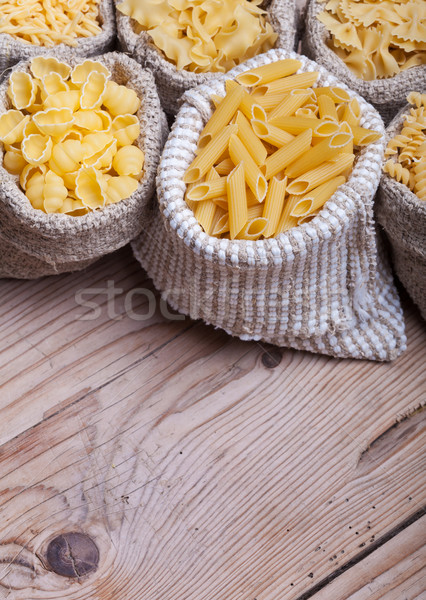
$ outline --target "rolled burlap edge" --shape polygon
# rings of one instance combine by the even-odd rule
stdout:
[[[175,65],[165,59],[162,53],[155,47],[147,33],[136,34],[132,24],[133,20],[122,14],[117,8],[116,12],[118,36],[121,49],[131,55],[141,64],[152,71],[155,77],[163,109],[169,114],[174,115],[179,108],[181,98],[184,92],[201,84],[206,83],[221,75],[220,73],[196,73],[185,70],[178,71]],[[299,12],[296,8],[296,0],[271,0],[263,4],[268,13],[268,19],[279,36],[274,47],[293,51],[297,42],[297,33]],[[115,0],[116,4],[121,0]]]
[[[309,0],[304,34],[302,40],[302,49],[303,53],[325,67],[339,79],[344,82],[353,90],[363,97],[378,110],[386,124],[390,121],[406,102],[407,93],[415,89],[426,89],[426,66],[419,66],[402,72],[391,78],[365,81],[355,76],[354,74],[326,43],[329,33],[323,24],[317,19],[317,15],[325,9],[325,4],[314,0]]]
[[[375,208],[378,221],[384,230],[391,246],[392,262],[396,274],[415,304],[419,307],[422,316],[426,321],[426,202],[421,200],[405,185],[395,180],[384,172],[382,175]],[[412,107],[408,104],[397,115],[386,130],[386,143],[401,131],[404,118]]]
[[[137,92],[143,103],[137,113],[141,126],[141,133],[136,142],[145,154],[144,172],[137,190],[129,198],[79,217],[62,214],[46,214],[39,210],[35,210],[19,187],[18,178],[7,172],[2,165],[3,148],[0,153],[0,238],[3,251],[0,260],[0,276],[20,278],[34,278],[83,268],[100,257],[125,245],[143,230],[145,213],[154,193],[156,174],[160,156],[168,131],[165,115],[162,110],[152,74],[126,55],[114,53],[94,57],[111,70],[113,80],[120,84],[126,84]],[[6,92],[8,84],[7,80],[0,85],[0,113],[10,107]],[[28,70],[30,61],[22,61],[11,70]],[[83,61],[81,57],[68,57],[67,62],[73,66]]]
[[[44,47],[26,43],[8,34],[0,34],[0,80],[7,75],[10,67],[23,60],[27,60],[39,55],[48,55],[54,52],[68,57],[73,56],[88,57],[97,54],[103,54],[113,49],[116,37],[116,27],[113,0],[100,0],[99,11],[99,17],[102,31],[99,35],[79,39],[75,47],[61,43],[53,47]]]

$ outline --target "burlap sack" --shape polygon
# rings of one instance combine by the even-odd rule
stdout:
[[[424,319],[426,319],[426,202],[422,201],[405,185],[396,181],[387,174],[383,172],[376,203],[376,212],[378,221],[385,231],[390,242],[393,265],[397,275],[413,300],[417,304]],[[411,105],[406,105],[397,115],[386,130],[386,138],[387,142],[401,131],[405,115],[410,112]]]
[[[317,2],[317,0],[310,0],[307,12],[305,30],[302,42],[302,49],[303,53],[325,67],[338,78],[363,97],[377,109],[387,124],[406,102],[406,96],[412,89],[421,89],[426,87],[426,66],[415,67],[398,74],[392,78],[369,81],[365,81],[355,76],[354,74],[326,43],[329,33],[323,24],[317,19],[317,15],[324,10],[326,4]]]
[[[175,115],[179,107],[182,94],[186,91],[198,85],[208,82],[217,77],[218,73],[203,73],[199,74],[184,70],[178,71],[174,65],[164,58],[162,54],[151,41],[147,33],[136,34],[134,28],[134,21],[116,10],[118,36],[121,48],[132,56],[145,67],[150,69],[154,74],[163,108],[169,114]],[[263,4],[268,13],[268,19],[279,36],[274,47],[290,50],[295,49],[298,11],[296,9],[296,0],[269,0]],[[117,4],[122,0],[114,0]]]
[[[392,360],[405,349],[404,321],[388,263],[379,257],[373,219],[373,197],[379,182],[384,146],[383,139],[361,150],[348,182],[337,191],[315,219],[273,239],[256,242],[213,238],[204,233],[184,200],[183,174],[193,158],[199,134],[212,111],[209,93],[223,93],[225,79],[247,69],[284,58],[299,58],[303,64],[302,71],[320,70],[319,86],[342,85],[322,67],[292,52],[272,50],[232,70],[229,74],[185,94],[185,103],[179,112],[161,158],[157,180],[158,202],[144,232],[132,245],[136,256],[172,307],[196,319],[201,319],[245,340],[261,340],[278,345],[343,357]],[[377,112],[360,97],[348,90],[350,95],[357,98],[362,108],[361,125],[384,132],[383,124]]]
[[[59,44],[53,48],[38,46],[31,44],[25,43],[7,34],[0,34],[0,79],[4,76],[9,74],[7,69],[22,60],[28,60],[35,56],[56,53],[64,55],[68,57],[75,56],[88,57],[97,54],[103,54],[113,49],[115,43],[116,29],[113,0],[100,0],[99,11],[99,20],[103,31],[98,35],[86,38],[80,38],[75,48],[64,44]]]
[[[0,150],[0,277],[32,278],[82,269],[102,256],[123,246],[142,231],[146,208],[153,195],[157,168],[161,151],[168,131],[165,116],[161,108],[152,73],[142,69],[140,65],[125,55],[111,53],[95,57],[111,70],[113,80],[120,84],[126,84],[137,92],[143,103],[137,114],[141,124],[141,134],[136,142],[145,154],[144,174],[137,190],[130,198],[80,217],[74,217],[62,214],[49,214],[33,209],[25,195],[18,186],[18,177],[9,174],[3,167],[3,145]],[[0,114],[11,107],[6,94],[8,79],[0,85]],[[29,61],[14,66],[13,70],[29,70]],[[68,61],[72,66],[83,60],[72,56]]]

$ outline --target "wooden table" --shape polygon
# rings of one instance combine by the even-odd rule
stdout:
[[[426,345],[425,327],[414,308],[405,301],[409,345],[406,353],[392,364],[342,360],[239,341],[202,323],[170,316],[127,247],[83,272],[29,282],[5,280],[0,283],[1,340],[0,598],[12,600],[53,599],[94,600],[410,600],[425,598],[425,512],[426,489],[422,441],[423,405],[426,395],[424,360]]]

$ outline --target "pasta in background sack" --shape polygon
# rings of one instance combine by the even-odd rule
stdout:
[[[157,180],[158,203],[153,207],[147,230],[149,237],[142,235],[132,243],[135,255],[163,295],[173,308],[196,319],[201,319],[245,340],[261,340],[283,346],[341,357],[363,358],[382,361],[395,359],[405,348],[404,321],[389,266],[380,253],[373,218],[373,198],[379,182],[384,148],[384,136],[361,149],[347,182],[340,186],[313,220],[266,240],[219,239],[206,234],[185,201],[186,186],[182,179],[194,157],[200,134],[213,112],[211,95],[224,96],[226,80],[253,68],[287,58],[301,60],[301,72],[320,72],[314,87],[338,86],[358,101],[361,111],[360,126],[384,133],[383,124],[377,112],[361,98],[317,64],[292,52],[272,50],[252,59],[207,84],[187,92],[161,158]]]
[[[90,31],[84,34],[88,37],[78,36],[76,46],[71,46],[66,43],[57,43],[54,47],[54,52],[62,54],[67,58],[71,56],[77,56],[86,57],[107,52],[114,47],[116,31],[113,0],[99,0],[99,24],[93,31],[94,35],[88,35]],[[20,38],[4,33],[0,33],[0,80],[7,69],[22,60],[30,59],[32,57],[51,53],[53,48],[36,42],[37,36],[33,37],[34,43],[23,42]],[[25,29],[25,18],[20,15],[18,18],[19,24],[17,28],[17,34]],[[56,36],[56,41],[60,41],[61,37],[54,26],[52,30]],[[49,23],[49,18],[47,14],[45,22]],[[72,21],[68,25],[72,27]],[[101,30],[99,34],[98,27]]]
[[[92,127],[94,117],[99,128],[109,128],[115,122],[121,143],[133,139],[136,146],[122,146],[114,157],[103,148],[98,152],[98,145],[102,146],[105,138],[112,136],[101,132],[88,134],[84,138],[88,151],[88,160],[99,167],[115,159],[115,171],[121,171],[122,176],[108,178],[106,192],[113,202],[104,206],[99,206],[96,170],[92,164],[77,172],[69,170],[78,166],[79,154],[73,155],[73,139],[55,144],[48,164],[42,155],[51,139],[48,135],[31,134],[25,139],[38,141],[27,148],[33,162],[20,173],[19,154],[9,145],[6,154],[2,144],[0,155],[0,276],[30,279],[84,268],[102,256],[125,245],[143,230],[146,210],[154,191],[154,181],[160,154],[168,130],[165,116],[162,110],[152,74],[124,54],[112,53],[95,57],[96,61],[112,72],[109,84],[126,86],[129,91],[126,95],[131,104],[121,106],[131,110],[140,104],[135,117],[138,121],[137,131],[131,127],[135,125],[133,115],[124,115],[125,120],[102,119],[101,110],[81,111],[85,115],[90,115],[89,121],[79,120],[81,128]],[[65,198],[67,193],[64,183],[71,189],[80,186],[73,202],[81,195],[87,207],[95,209],[76,216],[58,213],[51,203],[59,200],[72,203],[73,197]],[[0,84],[0,126],[11,105],[9,79]],[[17,63],[11,74],[30,72],[31,61]],[[68,57],[63,60],[71,66],[91,67],[88,61]],[[139,181],[132,180],[126,173],[139,171],[143,151],[144,155],[143,175]],[[51,119],[38,124],[50,131],[55,127],[63,127],[61,122],[54,124]],[[70,109],[53,109],[57,115],[71,113]],[[113,107],[115,102],[108,99],[106,91],[102,101]],[[46,214],[37,203],[43,202],[42,191],[44,198],[44,209],[54,214]],[[77,68],[72,75],[78,78],[83,76]],[[65,135],[78,136],[78,128]],[[47,63],[43,58],[38,67],[43,68]],[[58,169],[62,177],[47,168]],[[22,139],[21,134],[15,131],[15,139]],[[123,150],[132,156],[122,156]],[[57,63],[56,54],[50,59]],[[38,60],[32,59],[33,69]],[[15,99],[25,101],[19,94]],[[26,197],[20,186],[26,188]]]
[[[401,107],[405,105],[408,92],[413,89],[426,89],[426,65],[412,66],[390,77],[368,80],[358,78],[329,45],[330,32],[318,18],[329,4],[316,0],[309,0],[304,34],[302,41],[302,49],[305,55],[321,64],[369,102],[377,109],[387,124]],[[385,46],[390,36],[384,31],[378,36],[367,39],[361,38],[365,45],[370,45],[380,53],[375,65],[380,68],[379,76],[384,77],[387,71],[391,72],[395,59]],[[340,42],[342,48],[351,47],[354,51],[351,59],[354,69],[362,58],[362,45],[354,26],[349,23],[340,25],[339,32],[347,41]],[[335,21],[334,16],[330,14],[327,18],[322,19],[326,22]],[[414,65],[419,55],[412,60]],[[410,48],[408,40],[404,45]],[[375,69],[373,64],[369,71]],[[353,43],[360,48],[352,47]],[[358,11],[363,7],[359,6]],[[415,19],[414,24],[418,25]]]
[[[424,319],[426,320],[426,201],[421,199],[402,181],[397,181],[388,173],[383,173],[381,180],[375,208],[378,220],[390,241],[393,266],[398,277],[419,309]],[[386,131],[386,139],[388,143],[400,133],[403,128],[403,124],[412,109],[412,105],[408,103],[398,114],[389,125]]]
[[[193,87],[206,82],[217,76],[214,72],[199,73],[183,68],[179,69],[171,62],[165,58],[161,51],[156,48],[148,31],[136,32],[138,23],[117,9],[116,11],[118,35],[122,50],[131,54],[135,59],[154,73],[162,105],[165,111],[170,114],[175,114],[178,110],[180,98],[185,91]],[[261,5],[267,12],[267,19],[277,36],[274,47],[292,50],[295,46],[298,15],[296,8],[296,0],[268,0]],[[182,52],[178,45],[186,40],[178,39],[175,48],[170,49],[170,55],[175,55],[177,60],[182,63],[182,68],[186,61],[180,58]],[[225,35],[228,44],[233,43],[234,38],[232,32]],[[115,0],[116,6],[122,5],[122,0]],[[250,32],[246,26],[248,39],[250,40]],[[146,22],[146,15],[144,14],[144,22]],[[253,11],[257,7],[253,5]],[[163,37],[158,39],[163,41]]]

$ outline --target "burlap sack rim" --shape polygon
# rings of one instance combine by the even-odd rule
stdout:
[[[196,73],[183,69],[178,71],[176,67],[164,57],[161,51],[152,43],[151,39],[147,33],[136,34],[132,25],[133,19],[123,14],[116,7],[116,15],[118,34],[121,44],[125,50],[131,52],[143,65],[148,54],[156,63],[160,65],[162,71],[173,81],[177,78],[182,82],[182,79],[187,87],[193,87],[211,80],[222,74],[218,73]],[[295,42],[297,13],[296,6],[296,0],[287,0],[292,6],[292,20],[288,28],[290,33],[292,30],[291,38],[280,43],[280,38],[277,39],[277,48],[289,49],[293,48]],[[273,10],[274,6],[280,0],[270,0],[267,10]],[[122,0],[114,0],[116,6]]]
[[[414,211],[419,218],[426,219],[426,202],[421,200],[409,187],[402,183],[397,181],[387,173],[382,173],[380,184],[385,192],[392,191],[400,196],[400,201],[410,212]],[[399,134],[402,128],[404,118],[408,114],[413,106],[407,103],[397,114],[393,119],[385,131],[386,145],[395,135]]]
[[[102,30],[98,35],[85,38],[79,38],[75,47],[62,43],[52,47],[39,46],[25,43],[20,40],[8,34],[0,33],[0,47],[12,47],[19,61],[21,56],[27,58],[42,54],[53,52],[66,53],[68,57],[71,54],[77,54],[99,52],[99,48],[103,47],[114,41],[116,34],[116,25],[114,11],[113,0],[100,0],[99,9],[99,19]]]
[[[260,247],[266,254],[268,261],[267,268],[273,261],[277,242],[283,252],[286,245],[294,245],[302,234],[304,241],[319,241],[340,230],[340,225],[334,226],[330,218],[330,211],[343,210],[345,214],[345,224],[349,223],[354,207],[354,202],[362,200],[352,183],[358,178],[363,177],[363,171],[369,166],[369,154],[379,152],[382,159],[385,147],[384,136],[384,124],[378,112],[365,100],[321,66],[311,60],[296,53],[283,50],[272,50],[249,60],[217,78],[208,84],[204,84],[186,92],[183,97],[184,103],[179,111],[193,117],[201,112],[194,106],[190,106],[188,101],[198,95],[198,103],[205,102],[211,93],[223,93],[226,79],[232,78],[251,67],[252,60],[267,65],[269,57],[302,59],[308,62],[307,67],[302,66],[299,72],[316,71],[320,73],[318,85],[324,77],[331,80],[334,85],[338,85],[357,98],[362,110],[361,123],[368,127],[370,119],[377,120],[379,131],[383,134],[380,140],[364,148],[360,152],[348,181],[340,187],[314,219],[274,238],[256,241],[219,239],[206,234],[196,220],[194,215],[185,202],[183,187],[178,199],[174,199],[171,204],[168,199],[168,189],[174,187],[175,183],[162,177],[162,162],[167,159],[170,146],[173,150],[178,120],[173,126],[160,161],[156,183],[160,210],[164,225],[173,229],[186,245],[195,246],[198,240],[209,244],[205,247],[200,243],[203,258],[210,261],[216,260],[219,250],[225,252],[228,262],[230,251],[236,245],[241,249],[245,247]],[[191,236],[188,238],[188,230],[182,231],[179,224],[183,220],[187,221],[191,229]],[[380,172],[374,173],[375,187],[379,184]],[[368,210],[369,220],[374,221],[372,205]],[[187,167],[193,158],[185,159]],[[212,113],[212,106],[209,101],[209,112]],[[195,147],[189,152],[193,156]],[[232,268],[240,267],[231,263]],[[189,125],[187,118],[184,126]],[[197,128],[201,131],[202,125]],[[252,267],[258,269],[259,265]]]
[[[356,77],[346,65],[326,43],[329,33],[325,26],[317,19],[317,15],[325,9],[325,4],[314,0],[309,0],[307,15],[307,26],[305,30],[305,36],[309,36],[320,47],[323,54],[321,61],[327,69],[333,73],[337,70],[339,78],[344,76],[344,81],[355,91],[378,106],[387,104],[394,101],[398,103],[405,100],[406,95],[412,86],[410,79],[415,76],[420,83],[420,87],[426,87],[426,66],[418,66],[399,73],[391,78],[385,78],[368,81]],[[403,96],[399,92],[403,88]],[[316,53],[314,57],[318,61]]]
[[[142,130],[137,142],[145,154],[144,174],[135,193],[127,199],[79,217],[74,217],[63,214],[47,214],[39,210],[33,209],[29,201],[18,185],[19,177],[9,174],[3,166],[3,144],[0,144],[0,192],[4,197],[0,201],[13,211],[15,217],[25,222],[26,226],[36,229],[39,236],[45,234],[53,238],[56,232],[63,234],[65,228],[70,235],[76,234],[84,230],[102,227],[103,223],[111,219],[117,219],[128,210],[142,202],[147,203],[157,168],[155,156],[151,153]],[[144,97],[147,104],[156,103],[160,106],[153,75],[148,70],[144,70],[136,61],[121,53],[113,52],[104,54],[92,56],[91,60],[99,60],[111,68],[116,62],[135,66],[146,83],[141,107],[138,112],[140,120],[144,122],[146,118],[140,116],[144,111]],[[74,55],[66,57],[52,51],[44,57],[64,58],[72,67],[84,61],[84,57]],[[0,112],[4,105],[4,99],[10,108],[9,100],[6,96],[6,91],[8,84],[8,77],[0,86]],[[18,63],[13,67],[11,72],[29,69],[30,59]],[[9,195],[9,188],[11,184],[16,190],[18,199]],[[161,119],[158,123],[158,139],[161,152]],[[127,84],[132,88],[132,81]]]

